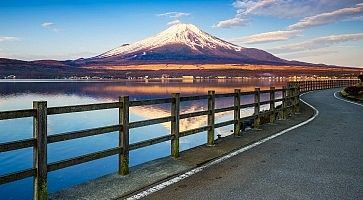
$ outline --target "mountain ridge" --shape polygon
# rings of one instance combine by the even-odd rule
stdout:
[[[262,64],[288,64],[289,61],[279,58],[263,50],[252,48],[245,48],[231,43],[209,34],[203,31],[191,24],[177,24],[170,27],[156,35],[134,43],[120,46],[97,56],[76,61],[77,64],[119,64],[132,64],[133,61],[138,64],[146,62],[157,63],[170,63],[179,62],[196,63],[200,64],[205,63],[233,63]]]

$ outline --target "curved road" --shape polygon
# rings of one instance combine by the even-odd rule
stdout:
[[[280,199],[363,199],[363,106],[353,104],[337,99],[333,95],[337,88],[309,93],[301,97],[320,111],[316,119],[304,126],[298,128],[225,161],[208,168],[201,172],[150,195],[145,199]]]

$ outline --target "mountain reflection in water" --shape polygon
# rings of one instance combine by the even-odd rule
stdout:
[[[246,80],[233,80],[183,81],[179,80],[157,81],[108,81],[104,82],[98,81],[24,81],[16,82],[12,81],[0,82],[0,111],[32,108],[32,101],[45,100],[49,103],[47,107],[96,103],[117,101],[119,96],[129,95],[131,100],[139,100],[171,97],[171,93],[181,93],[182,96],[199,95],[207,94],[208,90],[214,90],[218,93],[230,93],[237,89],[244,91],[250,91],[258,87],[262,89],[268,89],[271,85],[279,88],[286,83],[282,81],[274,81],[254,79]],[[117,155],[55,171],[48,174],[49,191],[53,192],[74,185],[117,171]],[[105,110],[65,114],[48,116],[48,135],[117,124],[118,122],[118,109],[113,109]],[[50,144],[48,146],[48,163],[118,146],[118,133],[114,132],[101,135]],[[32,118],[17,119],[0,121],[0,143],[32,137]],[[0,174],[10,173],[32,167],[32,147],[0,154]],[[165,142],[136,150],[130,152],[130,165],[134,166],[154,159],[170,155],[170,142]],[[0,195],[2,199],[30,199],[32,195],[32,177],[0,186]],[[159,104],[161,105],[130,107],[130,121],[135,121],[170,116],[170,104]],[[142,127],[130,130],[130,143],[170,134],[170,122],[146,127]],[[180,138],[181,150],[187,149],[206,143],[206,131],[198,134]],[[185,113],[206,110],[207,106],[207,100],[181,102],[181,113]],[[206,125],[207,116],[180,120],[180,130],[182,131]],[[217,98],[216,103],[216,109],[233,105],[233,98]],[[216,122],[233,119],[233,112],[216,113]],[[216,133],[225,136],[231,134],[232,126],[216,129]],[[242,104],[251,103],[255,100],[253,95],[241,97]],[[246,116],[253,113],[253,108],[241,111],[241,115]],[[265,100],[269,99],[269,94],[263,94],[260,99]],[[267,105],[262,109],[269,109]]]

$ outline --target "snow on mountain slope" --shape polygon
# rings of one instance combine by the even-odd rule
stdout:
[[[236,51],[241,51],[242,47],[229,43],[206,33],[202,31],[195,26],[191,24],[177,24],[170,27],[164,31],[153,37],[151,37],[129,45],[124,45],[109,51],[98,56],[95,58],[103,58],[113,56],[123,55],[141,51],[145,54],[149,51],[158,48],[165,46],[170,45],[180,44],[185,45],[196,51],[201,48],[206,49],[213,50],[217,48],[221,48]]]
[[[244,48],[218,38],[203,31],[191,24],[176,24],[159,33],[155,36],[130,44],[126,44],[97,56],[81,60],[75,60],[74,63],[79,66],[84,65],[125,65],[159,63],[180,63],[221,64],[269,64],[286,64],[289,62],[262,50],[251,48]]]

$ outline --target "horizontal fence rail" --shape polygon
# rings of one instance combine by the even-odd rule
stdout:
[[[300,92],[306,92],[315,90],[319,90],[333,88],[337,88],[351,86],[356,84],[360,82],[360,80],[358,79],[345,79],[341,80],[337,79],[331,79],[330,80],[326,80],[306,81],[300,81],[288,82],[288,86],[291,87],[295,86],[299,87]]]
[[[118,102],[102,103],[70,106],[52,107],[47,107],[47,102],[33,102],[33,109],[30,109],[0,112],[0,120],[5,120],[30,117],[33,117],[33,138],[0,143],[0,152],[5,152],[32,147],[34,152],[33,159],[33,168],[31,168],[2,175],[0,175],[0,185],[29,177],[34,177],[33,188],[34,186],[34,199],[47,199],[48,194],[47,189],[47,176],[48,172],[53,171],[91,161],[114,155],[119,155],[119,168],[118,173],[126,176],[129,172],[129,151],[145,147],[167,141],[171,141],[171,157],[179,157],[179,138],[202,132],[207,131],[207,145],[214,146],[215,137],[215,129],[230,125],[234,125],[234,135],[240,136],[245,127],[245,122],[251,121],[251,128],[257,128],[266,121],[262,122],[261,118],[267,118],[269,123],[274,123],[276,119],[285,119],[295,113],[299,112],[299,96],[301,92],[353,85],[359,82],[358,80],[325,80],[323,81],[308,81],[288,82],[287,86],[280,89],[276,89],[272,87],[268,90],[261,90],[257,87],[254,91],[242,92],[237,88],[233,93],[217,94],[213,91],[209,91],[207,95],[189,96],[182,96],[178,93],[172,94],[171,98],[156,99],[135,101],[130,101],[128,97],[120,97]],[[51,135],[47,135],[47,117],[50,115],[101,110],[105,109],[119,109],[119,124],[82,130],[68,132]],[[60,142],[103,134],[112,132],[119,132],[119,145],[116,147],[75,157],[51,163],[47,162],[47,145],[53,143]],[[149,119],[141,121],[129,122],[129,107],[155,105],[157,104],[171,104],[170,116],[153,119]],[[129,130],[140,127],[163,123],[171,122],[171,131],[170,135],[161,136],[131,144],[129,144]],[[191,101],[196,101],[199,100],[206,100],[208,104],[208,109],[189,113],[180,114],[180,102]],[[189,130],[180,131],[179,120],[201,116],[207,116],[207,125]],[[233,120],[215,123],[215,114],[229,111],[234,111],[234,116]],[[217,98],[234,98],[233,105],[221,108],[215,108],[215,102]],[[254,95],[254,103],[244,104],[241,103],[241,96]],[[253,108],[254,112],[251,116],[243,117],[240,116],[240,111],[247,108]],[[269,100],[261,101],[261,94],[265,94],[269,95]],[[269,110],[265,111],[261,111],[261,105],[269,105]],[[282,93],[282,98],[276,98],[276,93]],[[278,102],[282,102],[280,106],[276,106]]]

